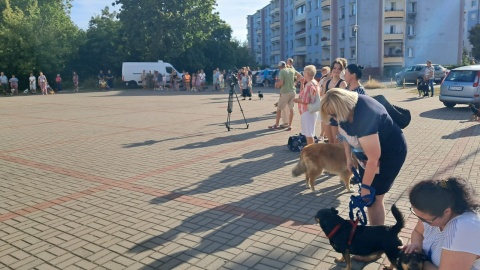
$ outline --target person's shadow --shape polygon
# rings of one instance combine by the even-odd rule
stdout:
[[[151,269],[147,267],[166,269],[171,269],[188,262],[183,258],[202,258],[207,255],[232,249],[246,248],[250,245],[243,242],[261,231],[269,231],[285,224],[291,226],[284,229],[309,228],[312,240],[321,233],[321,229],[315,222],[313,218],[319,209],[330,207],[337,207],[341,204],[338,199],[339,193],[343,192],[344,188],[340,183],[320,190],[322,196],[309,192],[305,192],[305,186],[304,181],[299,181],[295,179],[294,183],[251,196],[246,197],[236,202],[222,205],[201,211],[192,215],[187,210],[182,215],[190,215],[177,226],[166,230],[160,234],[136,244],[127,252],[132,253],[140,253],[161,248],[163,252],[175,246],[177,251],[158,259],[142,269]],[[153,203],[163,203],[182,196],[160,197],[151,201]],[[279,244],[289,240],[284,237],[278,236]],[[240,264],[249,264],[248,260],[237,259]],[[266,250],[262,257],[267,257],[271,251]],[[306,245],[304,249],[317,249],[312,246]],[[171,222],[168,218],[161,223]],[[186,243],[181,246],[175,243]],[[230,260],[235,262],[235,257]],[[273,182],[279,179],[272,179]]]
[[[317,211],[323,208],[338,207],[340,203],[339,198],[345,191],[343,184],[337,181],[318,185],[324,181],[329,180],[332,176],[324,174],[317,181],[317,192],[313,193],[306,188],[304,176],[293,178],[289,175],[273,175],[268,182],[253,181],[258,176],[270,173],[289,164],[292,168],[298,162],[298,153],[278,150],[278,146],[272,146],[265,149],[255,150],[239,157],[224,160],[220,163],[235,163],[228,165],[220,172],[211,176],[200,182],[174,191],[169,194],[152,199],[151,203],[164,206],[170,201],[174,200],[183,201],[188,200],[208,203],[208,197],[195,195],[206,194],[222,189],[222,197],[232,198],[241,197],[238,201],[222,204],[217,202],[212,206],[204,206],[205,210],[192,213],[188,210],[179,216],[188,216],[175,227],[162,230],[160,234],[136,244],[128,252],[133,253],[140,253],[161,248],[164,253],[174,246],[178,249],[151,263],[148,267],[167,269],[171,269],[188,262],[183,258],[202,258],[206,255],[246,247],[245,241],[261,231],[275,230],[280,226],[291,228],[308,228],[312,234],[312,240],[322,231],[313,218]],[[250,196],[236,193],[234,186],[245,185],[241,188],[247,193],[255,193]],[[290,184],[276,188],[268,188],[276,185],[279,180]],[[176,220],[163,216],[162,223],[170,223]],[[237,262],[243,264],[249,264],[248,260]],[[268,256],[271,251],[265,251],[264,257]],[[196,210],[200,206],[192,205]],[[311,248],[306,244],[305,249]],[[184,243],[181,247],[177,243]],[[267,190],[262,193],[258,190]]]

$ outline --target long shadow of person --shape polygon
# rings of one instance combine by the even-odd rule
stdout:
[[[267,130],[254,130],[254,131],[238,133],[239,134],[229,133],[225,136],[216,137],[204,142],[195,142],[170,149],[173,150],[192,149],[203,148],[207,147],[216,146],[229,143],[234,142],[249,140],[255,137],[259,137],[271,135],[277,133]],[[280,132],[282,131],[277,131]]]
[[[138,243],[129,250],[130,253],[140,253],[150,250],[160,250],[164,255],[147,266],[156,268],[169,269],[188,262],[188,258],[198,258],[233,248],[244,248],[249,245],[250,241],[246,241],[258,232],[275,230],[279,227],[285,227],[311,234],[311,242],[320,232],[320,227],[314,223],[313,217],[319,209],[330,207],[336,207],[340,205],[339,196],[345,191],[342,183],[324,183],[316,193],[312,193],[306,188],[304,179],[294,179],[289,175],[284,177],[289,184],[278,187],[283,179],[278,179],[273,172],[289,164],[293,165],[297,161],[298,153],[279,150],[277,145],[266,148],[252,151],[237,158],[225,159],[221,163],[234,163],[238,161],[249,160],[232,165],[230,164],[220,172],[211,176],[205,180],[174,191],[169,194],[153,199],[150,203],[168,206],[171,201],[181,202],[188,198],[192,201],[212,203],[210,207],[204,205],[206,209],[196,213],[186,211],[179,216],[189,216],[181,221],[165,214],[159,217],[161,224],[180,224],[172,228],[167,225],[161,227],[161,234]],[[234,197],[242,198],[234,202],[224,203],[208,201],[207,197],[194,195],[213,192],[220,189],[225,189],[220,193],[230,201]],[[266,182],[254,181],[255,177],[270,173],[275,178]],[[235,187],[243,185],[242,190],[255,195],[239,194]],[[326,181],[332,177],[328,175],[322,175],[319,180]],[[244,260],[240,257],[234,260]],[[255,162],[255,169],[251,169]],[[305,249],[310,248],[306,244]]]
[[[180,225],[170,228],[166,228],[160,235],[152,237],[137,244],[130,249],[128,253],[140,253],[150,250],[157,250],[166,255],[150,263],[145,269],[149,267],[165,269],[170,269],[186,263],[191,259],[202,258],[208,255],[234,248],[241,249],[247,248],[252,243],[243,243],[258,232],[275,230],[279,227],[310,233],[310,241],[315,241],[315,237],[320,233],[320,227],[314,223],[313,217],[318,210],[322,208],[339,206],[338,194],[342,184],[322,189],[321,197],[309,192],[305,192],[305,184],[301,181],[246,197],[236,202],[219,205],[192,215],[183,220]],[[162,197],[151,201],[155,203],[163,203],[176,197]],[[238,263],[245,263],[241,256],[230,260]],[[163,217],[165,223],[171,221],[171,217]],[[288,242],[288,237],[276,236],[281,239]],[[306,243],[304,249],[313,248]],[[169,254],[172,247],[172,242],[175,249]],[[181,215],[188,215],[191,213],[185,212]],[[265,257],[270,251],[265,251]],[[281,229],[277,233],[283,234]]]

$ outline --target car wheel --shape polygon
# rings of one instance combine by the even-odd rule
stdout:
[[[449,102],[443,102],[444,105],[448,108],[453,108],[456,104],[457,103]]]
[[[403,80],[399,77],[397,77],[396,79],[396,83],[399,87],[400,86],[403,84]]]
[[[134,81],[129,81],[128,83],[128,87],[132,89],[139,87],[138,86],[136,82]]]

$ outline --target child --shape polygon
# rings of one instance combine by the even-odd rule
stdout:
[[[166,83],[167,77],[166,79],[166,74],[163,74],[163,80],[162,89],[165,90],[166,90]]]
[[[72,77],[74,86],[74,92],[78,92],[79,88],[79,78],[77,73],[75,72],[73,72],[73,79]]]
[[[56,80],[55,78],[56,84],[57,92],[62,92],[62,80],[60,76],[60,74],[57,74]]]
[[[203,90],[201,86],[202,86],[202,80],[201,73],[198,73],[197,76],[196,83],[196,87],[197,91],[201,91]]]
[[[9,80],[11,88],[11,93],[12,95],[17,94],[18,94],[18,78],[15,77],[15,75],[12,75],[12,78]]]
[[[37,94],[36,91],[36,77],[32,75],[34,74],[32,73],[30,73],[29,82],[30,90],[31,94]]]
[[[192,75],[192,92],[196,92],[196,78],[197,74],[195,71]]]

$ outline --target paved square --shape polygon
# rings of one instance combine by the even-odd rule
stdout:
[[[291,170],[298,160],[298,153],[290,152],[286,146],[287,138],[300,130],[298,112],[294,119],[293,132],[267,130],[274,122],[273,105],[279,97],[275,89],[262,90],[266,98],[240,101],[249,125],[246,130],[238,103],[234,103],[232,115],[232,130],[228,133],[224,124],[227,117],[226,105],[228,94],[215,92],[195,93],[131,90],[106,92],[68,93],[46,96],[21,96],[0,98],[2,110],[0,156],[0,268],[19,269],[341,269],[334,261],[335,254],[313,217],[318,209],[336,206],[346,218],[350,194],[345,192],[337,176],[324,175],[317,181],[315,194],[306,189],[303,178],[292,178]],[[409,151],[405,164],[391,191],[386,196],[387,209],[395,202],[409,221],[401,235],[407,242],[415,220],[410,214],[407,194],[409,186],[422,179],[459,175],[467,177],[479,191],[480,158],[477,158],[480,129],[478,123],[467,121],[470,114],[466,106],[452,109],[445,108],[436,98],[419,98],[408,90],[383,89],[366,91],[369,95],[384,94],[393,103],[411,110],[412,122],[405,130]],[[381,269],[385,259],[367,265],[355,263],[356,269]],[[395,221],[388,211],[387,224]]]

